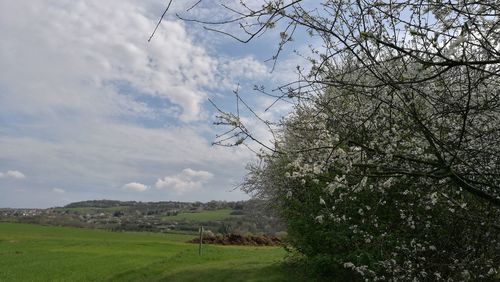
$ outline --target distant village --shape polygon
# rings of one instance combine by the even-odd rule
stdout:
[[[0,221],[30,223],[57,226],[66,226],[103,229],[115,231],[134,231],[190,233],[195,234],[201,226],[215,234],[227,234],[231,233],[246,235],[274,235],[285,230],[284,224],[274,215],[268,209],[265,202],[256,200],[232,202],[218,201],[213,201],[205,203],[197,202],[149,202],[97,200],[72,203],[65,206],[43,209],[0,209]]]

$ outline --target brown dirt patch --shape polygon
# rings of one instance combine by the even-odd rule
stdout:
[[[211,237],[205,236],[203,239],[203,243],[207,244],[230,245],[258,246],[278,246],[282,245],[282,241],[278,238],[264,235],[265,236],[244,236],[236,234],[229,234],[222,236],[223,235],[213,236],[209,236]],[[195,238],[189,241],[191,243],[199,243],[199,238]]]

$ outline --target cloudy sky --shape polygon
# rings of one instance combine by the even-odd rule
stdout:
[[[249,197],[234,188],[245,174],[245,166],[254,156],[246,149],[211,146],[216,134],[223,132],[223,128],[213,126],[215,110],[207,100],[212,97],[223,109],[234,110],[234,89],[239,85],[240,91],[256,109],[264,109],[272,102],[251,90],[255,84],[276,84],[293,77],[294,56],[284,57],[277,71],[270,73],[271,65],[265,62],[275,51],[277,35],[269,34],[250,44],[241,44],[219,34],[207,32],[197,25],[180,21],[174,15],[198,1],[175,1],[152,41],[147,41],[167,2],[158,0],[135,1],[131,0],[44,0],[22,1],[0,0],[0,207],[39,207],[60,206],[73,201],[93,199],[108,199],[149,201],[180,200],[184,201],[237,200]],[[198,17],[223,18],[224,14],[210,1],[206,1],[190,14]],[[265,115],[274,119],[286,112],[289,107],[278,105]],[[270,137],[256,125],[257,135],[265,140]]]

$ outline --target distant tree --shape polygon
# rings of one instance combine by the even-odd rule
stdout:
[[[123,211],[117,210],[119,211],[115,211],[113,214],[114,217],[120,217],[124,215]]]
[[[230,223],[222,222],[217,231],[219,233],[225,235],[230,234],[232,231],[232,227]]]

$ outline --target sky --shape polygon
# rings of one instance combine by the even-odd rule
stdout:
[[[127,0],[46,0],[18,1],[0,0],[0,207],[39,207],[62,206],[71,202],[96,199],[148,201],[180,201],[243,200],[250,196],[234,188],[244,179],[246,164],[256,159],[253,153],[244,147],[223,147],[211,145],[217,135],[225,130],[213,125],[216,110],[207,100],[212,99],[224,110],[235,111],[235,88],[259,112],[267,118],[275,120],[290,111],[290,106],[277,104],[267,112],[262,111],[274,101],[251,90],[253,86],[263,84],[274,87],[295,77],[294,69],[298,59],[292,55],[283,55],[276,70],[271,72],[272,64],[265,61],[276,51],[278,34],[269,33],[248,44],[243,44],[218,33],[208,32],[199,25],[179,20],[174,13],[182,13],[199,18],[222,19],[227,15],[211,1],[205,1],[187,14],[185,10],[196,1],[175,1],[151,42],[147,41],[166,5],[166,1],[150,0],[139,1]],[[270,134],[247,113],[246,123],[262,141],[270,142]],[[228,26],[229,31],[238,32],[235,26]],[[230,5],[239,1],[226,0]]]

